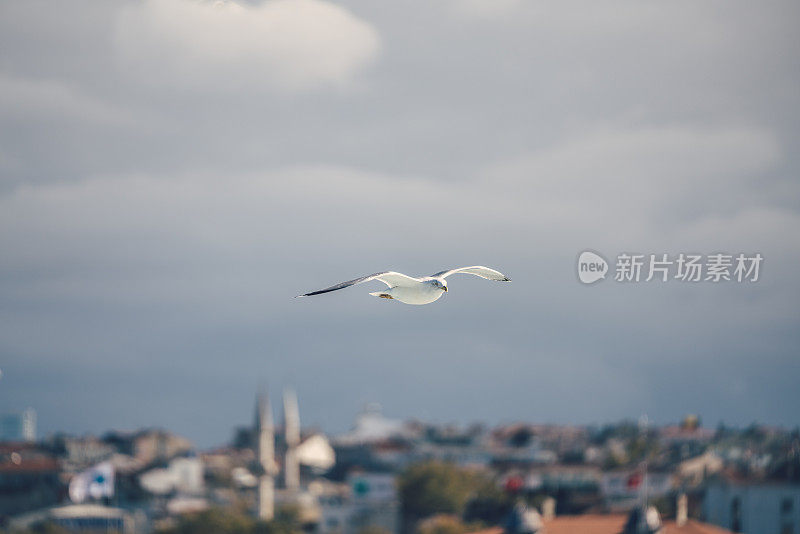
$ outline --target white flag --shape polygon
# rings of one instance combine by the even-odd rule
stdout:
[[[112,497],[114,494],[114,468],[110,462],[104,462],[94,466],[91,468],[78,474],[70,481],[69,492],[70,499],[75,503],[80,503],[84,501],[89,497],[93,499],[99,499],[103,497]]]

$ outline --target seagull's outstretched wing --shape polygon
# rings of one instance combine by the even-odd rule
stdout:
[[[354,285],[373,280],[378,280],[384,283],[389,287],[402,286],[412,286],[421,282],[420,280],[403,274],[391,271],[376,273],[340,283],[325,289],[315,291],[300,295],[297,297],[304,297],[316,295],[343,289]]]
[[[438,272],[438,273],[431,275],[432,278],[445,278],[453,274],[460,273],[472,274],[483,278],[498,281],[510,281],[510,278],[499,272],[490,268],[482,266],[471,266],[469,267],[465,267]]]

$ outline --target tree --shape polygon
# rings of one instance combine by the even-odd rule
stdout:
[[[161,531],[162,534],[250,534],[253,530],[255,522],[251,517],[235,511],[219,508],[214,508],[200,512],[186,515],[181,517],[175,526]]]
[[[160,534],[299,534],[303,532],[301,527],[297,510],[293,508],[278,508],[275,518],[270,521],[257,521],[245,513],[234,509],[213,508],[200,512],[182,516],[174,526],[160,531]]]
[[[514,498],[511,493],[502,489],[491,479],[485,476],[477,476],[477,484],[472,496],[468,501],[463,514],[464,522],[477,522],[485,524],[494,525],[501,523],[512,509],[514,504]]]
[[[410,524],[420,519],[440,514],[449,514],[459,518],[464,517],[469,521],[477,521],[494,522],[504,515],[511,503],[509,496],[499,489],[492,479],[483,474],[462,468],[452,463],[430,461],[409,466],[399,477],[398,483],[404,518]],[[444,525],[436,525],[436,529],[450,529],[455,526],[451,522]]]
[[[461,515],[467,502],[475,488],[475,476],[463,469],[458,468],[455,464],[431,461],[412,465],[401,474],[398,481],[403,511],[406,516],[414,518],[422,518],[438,514],[452,514]]]
[[[468,526],[463,523],[458,517],[451,515],[446,515],[442,514],[431,517],[422,522],[417,529],[418,534],[463,534],[468,531]]]
[[[70,531],[63,527],[59,526],[52,522],[44,520],[44,521],[38,522],[31,526],[30,530],[28,532],[32,534],[69,534]]]
[[[291,506],[284,506],[277,510],[274,518],[270,521],[260,521],[256,522],[252,531],[253,534],[301,534],[303,531],[300,519],[300,511],[297,507]]]

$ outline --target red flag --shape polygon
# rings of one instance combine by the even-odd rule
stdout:
[[[636,472],[627,477],[626,485],[628,489],[636,489],[641,484],[642,480],[642,476],[640,472]]]
[[[518,476],[510,476],[506,481],[505,488],[508,492],[515,493],[522,489],[524,482],[522,478]]]

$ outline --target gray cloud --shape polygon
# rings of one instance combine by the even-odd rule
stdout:
[[[219,22],[211,4],[167,3],[160,6],[192,11],[217,39],[189,39],[186,28],[148,3],[73,4],[71,17],[49,3],[9,2],[0,7],[0,233],[0,398],[5,407],[36,406],[44,430],[98,431],[111,426],[169,425],[206,444],[222,441],[235,422],[247,422],[257,381],[298,385],[304,421],[342,430],[363,401],[381,401],[390,414],[462,421],[526,419],[585,422],[648,414],[659,422],[700,411],[706,421],[800,423],[792,408],[798,401],[799,237],[797,55],[796,6],[792,3],[703,5],[692,3],[557,4],[510,2],[488,13],[476,1],[381,5],[354,0],[339,4],[307,3],[336,23],[307,48],[276,55],[277,40],[253,38],[283,2],[244,7],[252,16],[239,37],[237,13]],[[760,252],[766,257],[762,278],[757,284],[652,284],[579,286],[574,273],[575,255],[588,246],[612,258],[617,252]],[[387,267],[417,275],[476,262],[496,266],[513,277],[511,286],[470,279],[452,280],[453,291],[434,306],[410,308],[377,301],[358,288],[317,299],[291,300],[296,293]],[[310,19],[291,16],[301,29]],[[304,29],[281,34],[290,41]]]
[[[278,0],[252,5],[226,1],[202,2],[191,0],[159,0],[126,6],[119,15],[115,29],[115,44],[123,73],[134,81],[153,84],[157,88],[169,83],[185,85],[187,89],[204,92],[222,89],[254,92],[265,87],[299,90],[324,85],[346,86],[360,67],[374,59],[379,49],[378,35],[371,26],[335,4],[320,0]]]

